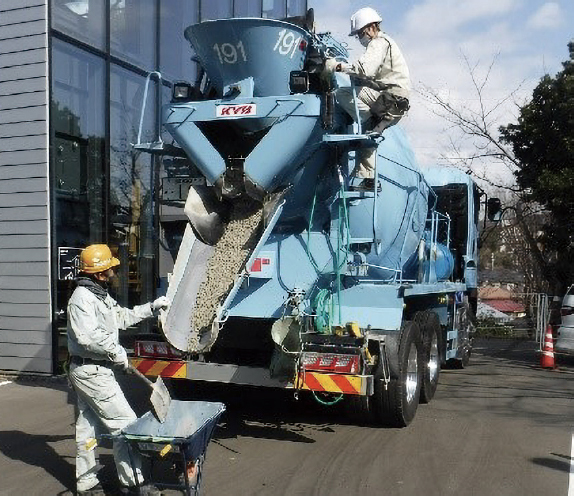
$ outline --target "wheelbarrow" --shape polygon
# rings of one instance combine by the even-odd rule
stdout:
[[[182,470],[183,475],[179,483],[164,483],[154,480],[150,480],[161,489],[178,489],[188,496],[199,495],[200,491],[202,470],[207,447],[211,439],[218,420],[225,410],[225,405],[217,402],[193,401],[182,401],[172,400],[165,420],[162,424],[151,411],[145,414],[127,426],[117,435],[106,434],[101,437],[114,440],[123,438],[127,445],[133,470],[135,471],[133,454],[136,450],[142,455],[148,457],[151,461],[165,459],[174,460]]]

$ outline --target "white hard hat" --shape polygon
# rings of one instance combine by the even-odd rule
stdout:
[[[369,7],[365,7],[360,9],[353,14],[350,19],[351,23],[351,31],[349,36],[354,36],[359,31],[366,26],[373,23],[378,23],[382,21],[382,19],[378,13],[373,8]]]

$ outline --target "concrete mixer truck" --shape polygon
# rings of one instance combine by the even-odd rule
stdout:
[[[420,169],[403,130],[397,125],[379,134],[367,133],[337,106],[334,90],[355,84],[346,74],[325,75],[325,59],[348,60],[348,50],[328,34],[317,34],[304,19],[279,20],[246,18],[209,21],[190,26],[184,32],[202,69],[197,82],[174,82],[171,101],[162,106],[161,123],[169,139],[137,144],[136,148],[187,162],[191,186],[184,207],[188,222],[166,290],[172,304],[161,317],[162,340],[136,342],[133,362],[143,373],[181,379],[284,388],[311,395],[326,406],[343,401],[350,413],[379,424],[406,426],[413,420],[419,402],[429,402],[435,394],[442,365],[466,366],[471,355],[477,292],[478,224],[481,192],[468,175],[449,168]],[[373,189],[360,189],[353,170],[362,150],[376,149],[376,174]]]

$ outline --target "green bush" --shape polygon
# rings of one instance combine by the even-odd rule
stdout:
[[[484,318],[482,319],[478,319],[476,330],[476,337],[489,337],[508,338],[513,336],[513,332],[514,330],[513,326],[506,323],[502,323],[493,318]]]

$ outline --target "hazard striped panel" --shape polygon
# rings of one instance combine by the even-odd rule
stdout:
[[[131,364],[142,373],[147,376],[159,376],[169,378],[186,378],[187,369],[187,365],[185,361],[176,361],[160,360],[136,358],[131,358]]]
[[[299,373],[296,388],[304,390],[308,390],[320,392],[341,393],[353,395],[366,395],[371,394],[369,385],[372,381],[372,376],[364,376],[337,374],[322,373],[314,372],[304,371]]]

